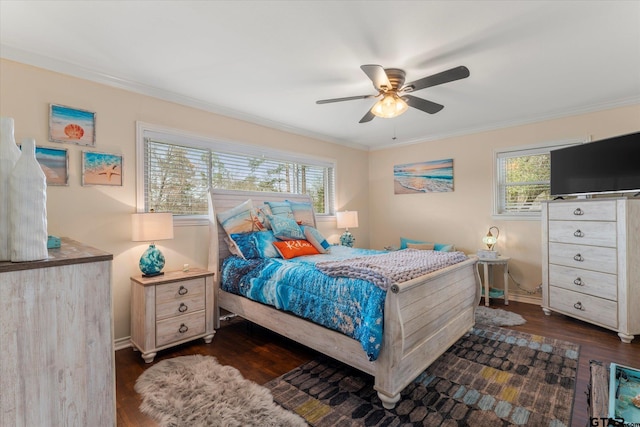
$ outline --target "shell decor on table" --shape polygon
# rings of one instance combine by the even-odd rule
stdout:
[[[7,117],[0,117],[0,261],[8,261],[11,259],[10,250],[9,216],[10,212],[9,201],[9,180],[14,167],[20,155],[20,150],[15,142],[14,135],[14,119]]]
[[[35,157],[35,139],[27,138],[22,141],[22,152],[12,171],[9,182],[10,228],[11,261],[16,262],[40,260],[48,258],[47,241],[46,186],[46,177]]]

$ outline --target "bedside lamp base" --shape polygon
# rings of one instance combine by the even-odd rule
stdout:
[[[340,239],[340,243],[342,246],[353,247],[354,241],[355,243],[355,237],[347,230],[341,235]]]
[[[142,255],[139,262],[139,267],[144,277],[152,277],[157,276],[165,274],[161,271],[165,264],[165,260],[164,256],[161,252],[154,244],[150,244],[146,251]]]

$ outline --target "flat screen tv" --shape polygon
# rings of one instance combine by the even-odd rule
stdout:
[[[551,151],[550,156],[551,175],[550,175],[551,195],[555,197],[578,195],[591,195],[605,193],[640,192],[640,132],[638,132]]]

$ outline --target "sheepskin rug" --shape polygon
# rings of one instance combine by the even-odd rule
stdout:
[[[210,356],[192,355],[163,360],[148,368],[136,381],[135,390],[144,398],[139,410],[157,420],[161,426],[275,426],[308,426],[300,416],[286,410],[274,402],[271,391],[251,381],[244,379],[237,369],[219,364],[215,358]]]

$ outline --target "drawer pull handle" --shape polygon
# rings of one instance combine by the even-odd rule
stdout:
[[[178,294],[181,295],[186,295],[188,293],[188,289],[181,285],[178,291]]]
[[[183,313],[187,311],[188,310],[188,306],[186,304],[182,303],[181,303],[178,310],[179,310],[179,312]]]
[[[578,310],[584,311],[584,309],[581,302],[578,302],[574,304],[574,308]]]
[[[573,258],[575,261],[582,262],[584,261],[584,257],[580,254],[576,254]]]
[[[584,211],[580,208],[578,208],[574,210],[573,214],[577,216],[584,215]]]
[[[578,238],[584,237],[584,233],[579,229],[577,230],[573,233],[575,237],[580,237]]]
[[[179,332],[182,333],[183,333],[187,332],[189,328],[184,324],[181,324],[180,329],[179,327]]]
[[[572,282],[576,285],[579,286],[584,286],[584,285],[581,278],[579,277],[577,278]]]

